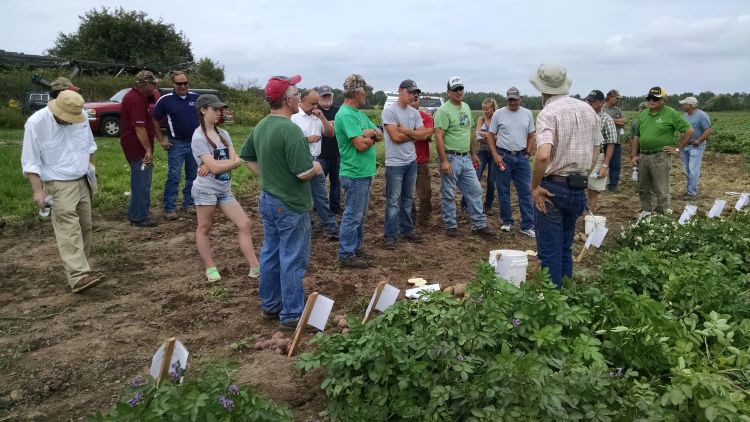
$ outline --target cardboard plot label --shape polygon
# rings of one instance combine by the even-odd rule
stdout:
[[[324,331],[334,303],[333,299],[320,295],[318,295],[315,301],[307,323],[308,324],[322,331]]]
[[[169,372],[174,372],[174,366],[179,363],[180,372],[186,368],[189,355],[188,351],[185,347],[179,340],[175,340],[174,343],[173,349],[168,359],[168,368],[170,368]],[[152,358],[152,361],[149,374],[156,379],[160,377],[160,373],[164,364],[165,356],[167,354],[167,343],[161,345]]]
[[[365,321],[368,320],[373,309],[383,312],[389,307],[395,303],[400,293],[401,290],[389,284],[383,284],[382,289],[379,285],[374,292],[365,314]]]
[[[422,294],[441,290],[439,284],[430,284],[406,290],[404,295],[408,298],[413,299],[417,299]]]
[[[739,211],[744,207],[748,205],[750,194],[746,193],[742,193],[736,203],[734,208],[738,211]]]
[[[598,248],[600,248],[602,243],[608,232],[608,229],[602,225],[597,225],[586,240],[585,247],[587,250],[591,246]]]
[[[712,207],[707,214],[708,218],[712,218],[719,217],[721,214],[726,204],[726,201],[722,199],[716,199]]]
[[[682,225],[686,223],[690,218],[696,214],[697,210],[697,206],[695,205],[688,204],[680,217],[678,221],[678,223]]]

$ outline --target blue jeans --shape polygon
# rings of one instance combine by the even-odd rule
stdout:
[[[342,212],[340,201],[340,197],[341,187],[339,178],[340,160],[338,157],[334,158],[324,158],[318,157],[317,160],[320,163],[325,176],[329,178],[329,198],[330,210],[335,214]]]
[[[528,158],[525,154],[513,155],[505,153],[497,149],[498,153],[503,155],[503,159],[506,169],[502,172],[493,162],[495,178],[495,184],[497,187],[500,206],[500,217],[503,224],[514,224],[513,214],[511,208],[511,192],[510,185],[512,180],[518,196],[518,200],[521,213],[521,230],[533,229],[534,225],[534,207],[531,195],[530,185],[531,183],[531,167],[529,163]]]
[[[572,277],[573,269],[572,246],[577,218],[585,211],[587,203],[585,189],[572,189],[565,183],[552,182],[543,180],[540,185],[554,195],[547,204],[547,212],[543,213],[534,206],[536,217],[536,237],[538,254],[542,267],[547,267],[552,282],[556,285],[558,289],[562,287],[562,277]]]
[[[360,178],[351,178],[341,175],[340,180],[345,198],[345,206],[340,225],[339,255],[339,259],[348,259],[354,257],[356,251],[362,247],[364,232],[364,224],[369,204],[369,197],[372,177]]]
[[[389,238],[396,238],[407,235],[414,230],[414,223],[412,217],[412,210],[414,201],[416,186],[417,166],[415,161],[403,166],[386,166],[385,176],[386,178],[386,203],[384,223],[384,237]]]
[[[697,195],[697,189],[700,176],[700,170],[702,159],[705,149],[705,141],[699,146],[688,145],[680,154],[683,170],[687,179],[687,194],[693,196]]]
[[[190,140],[180,140],[169,138],[172,145],[167,152],[168,158],[168,171],[167,178],[164,189],[163,203],[165,212],[172,212],[176,210],[176,206],[178,191],[183,163],[185,168],[185,184],[182,191],[183,196],[182,207],[187,208],[193,207],[194,203],[191,192],[193,182],[197,174],[197,163],[192,154],[191,144]]]
[[[303,278],[309,264],[311,241],[311,226],[308,212],[300,213],[291,210],[278,198],[266,192],[260,192],[259,206],[264,228],[264,239],[260,254],[260,270],[259,295],[262,309],[269,313],[278,313],[281,323],[297,320],[304,310],[304,299]]]
[[[489,150],[482,149],[478,149],[477,153],[480,163],[479,167],[476,171],[477,177],[480,181],[485,169],[487,169],[487,174],[486,191],[484,203],[484,210],[492,209],[494,198],[495,183],[494,180],[495,178],[494,173],[496,169],[494,163],[492,156]],[[465,208],[468,206],[465,198],[462,198],[461,205]]]
[[[611,191],[615,189],[619,183],[619,179],[621,170],[622,152],[622,148],[621,144],[617,143],[614,148],[612,157],[609,163],[609,180],[607,188]]]
[[[447,158],[452,167],[452,171],[450,175],[446,175],[440,172],[440,195],[442,220],[446,229],[457,227],[456,212],[456,190],[460,189],[465,199],[466,197],[471,223],[471,228],[474,230],[481,229],[487,226],[487,220],[482,208],[482,189],[473,166],[470,156],[460,156],[451,154],[447,154]],[[438,166],[440,165],[438,158]]]
[[[142,169],[143,160],[137,160],[135,161],[128,161],[130,168],[130,183],[131,187],[130,198],[128,208],[128,217],[131,222],[139,222],[147,220],[149,217],[150,201],[151,185],[153,170],[153,164],[147,165]]]
[[[335,216],[330,209],[326,189],[325,174],[319,174],[311,179],[311,189],[315,212],[321,221],[325,234],[338,234],[338,225]]]

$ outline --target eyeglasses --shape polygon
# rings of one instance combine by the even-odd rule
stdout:
[[[173,82],[174,85],[183,86],[187,86],[188,84],[187,80],[186,82]]]
[[[450,90],[450,91],[455,93],[458,92],[464,91],[464,87],[458,87],[456,88]]]

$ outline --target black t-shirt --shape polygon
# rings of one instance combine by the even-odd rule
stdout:
[[[337,158],[340,156],[337,141],[335,136],[327,137],[329,136],[322,136],[322,140],[321,151],[318,157],[329,159]],[[339,107],[333,104],[328,110],[320,109],[324,115],[329,121],[333,121],[339,109]]]

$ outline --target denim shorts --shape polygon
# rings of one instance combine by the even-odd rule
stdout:
[[[213,206],[237,202],[231,190],[220,193],[207,192],[194,186],[191,190],[191,194],[194,200],[195,206]]]

